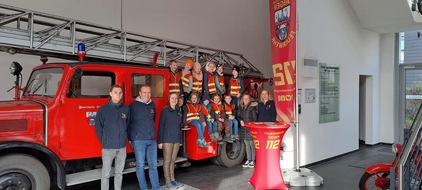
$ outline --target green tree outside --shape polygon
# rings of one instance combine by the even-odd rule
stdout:
[[[422,102],[422,99],[406,99],[406,104],[405,117],[406,115],[405,121],[407,129],[408,128],[410,128],[416,116],[418,110]],[[416,84],[412,87],[406,87],[406,95],[421,95],[422,97],[422,82],[420,81],[414,83]]]

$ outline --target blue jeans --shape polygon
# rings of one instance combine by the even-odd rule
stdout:
[[[240,102],[241,98],[237,98],[236,96],[231,96],[232,98],[232,102],[237,106],[235,107],[239,107],[240,106]]]
[[[192,125],[193,125],[197,128],[198,138],[199,139],[204,139],[204,136],[205,126],[203,126],[202,122],[199,120],[192,120],[187,124]]]
[[[159,185],[159,180],[157,166],[157,144],[155,140],[134,140],[136,141],[132,141],[132,147],[133,147],[136,159],[136,173],[141,190],[148,190],[147,182],[146,181],[144,168],[145,164],[145,158],[146,158],[148,162],[149,172],[149,177],[152,185],[152,189],[155,190],[161,190],[160,183]]]
[[[207,121],[206,123],[207,123],[209,135],[210,134],[214,133],[212,132],[217,133],[218,131],[218,129],[217,122],[215,121],[211,123],[212,122]]]
[[[230,126],[230,134],[234,134],[238,134],[238,121],[236,119],[230,120],[229,118]],[[232,128],[233,130],[234,127],[234,133],[233,132]],[[233,128],[232,127],[233,125]]]

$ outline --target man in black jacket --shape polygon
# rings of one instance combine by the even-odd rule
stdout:
[[[139,184],[141,190],[147,190],[148,188],[146,181],[144,169],[145,163],[145,157],[148,162],[149,172],[149,176],[152,186],[152,190],[161,190],[159,182],[157,167],[157,143],[155,137],[155,122],[156,108],[154,103],[151,99],[151,90],[150,86],[146,85],[142,85],[139,91],[139,95],[134,102],[129,105],[132,117],[131,116],[129,127],[129,137],[135,152],[136,162],[136,172]]]
[[[115,160],[114,189],[121,190],[122,182],[122,172],[124,168],[126,156],[127,130],[127,123],[130,113],[128,107],[124,105],[121,101],[123,94],[122,86],[117,85],[113,85],[110,90],[109,94],[111,98],[109,102],[103,106],[99,108],[96,117],[96,134],[102,145],[102,158],[103,162],[101,182],[101,190],[109,190],[109,180],[113,158]]]

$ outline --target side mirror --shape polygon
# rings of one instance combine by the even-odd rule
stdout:
[[[78,78],[78,79],[82,77],[83,72],[81,68],[77,68],[75,71],[74,75],[73,73],[73,78]]]

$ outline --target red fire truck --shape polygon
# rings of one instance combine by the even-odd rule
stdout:
[[[43,64],[34,68],[25,86],[20,86],[22,68],[17,62],[12,63],[11,73],[16,76],[15,87],[16,100],[0,101],[0,189],[24,189],[47,190],[53,184],[62,189],[69,186],[101,179],[101,145],[95,134],[95,119],[98,108],[107,102],[110,85],[118,84],[124,87],[123,103],[129,105],[138,94],[138,87],[143,84],[149,84],[152,88],[152,98],[156,105],[158,114],[156,118],[158,124],[159,114],[168,100],[169,72],[165,65],[168,60],[173,59],[183,62],[188,59],[194,59],[202,63],[212,61],[225,64],[227,74],[231,73],[231,67],[235,65],[240,66],[244,72],[246,89],[253,94],[260,90],[262,83],[266,82],[261,73],[240,54],[150,37],[94,24],[18,8],[0,4],[0,15],[10,15],[0,18],[0,51],[5,51],[12,54],[19,53],[50,56],[75,59],[77,42],[85,42],[88,62],[56,63]],[[201,148],[196,145],[197,134],[194,126],[184,133],[184,150],[177,159],[178,163],[194,160],[211,159],[213,163],[228,167],[241,163],[245,154],[244,145],[240,142],[218,144],[212,142],[208,148]],[[128,156],[124,173],[135,172],[136,164],[131,147],[128,143]],[[206,140],[210,142],[207,132]],[[157,61],[163,64],[157,66]]]

